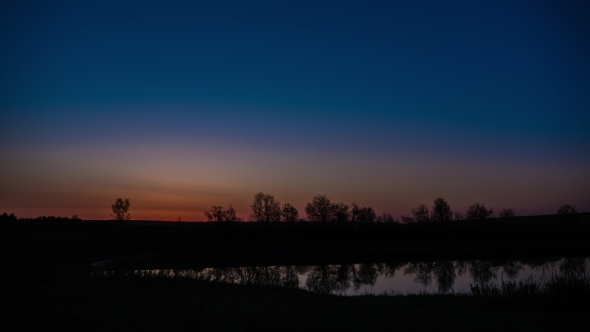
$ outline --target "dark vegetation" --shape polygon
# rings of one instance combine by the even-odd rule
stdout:
[[[128,220],[132,219],[132,215],[128,212],[130,208],[130,202],[129,198],[128,198],[124,200],[121,198],[117,198],[115,202],[111,205],[112,212],[111,217],[114,220]]]
[[[561,252],[565,254],[583,254],[589,250],[590,213],[577,213],[574,206],[564,205],[559,208],[557,215],[516,217],[513,210],[505,209],[500,212],[500,218],[492,218],[493,210],[477,203],[469,207],[465,219],[461,213],[453,212],[447,201],[441,198],[435,199],[432,206],[421,204],[411,210],[411,217],[402,216],[403,224],[388,214],[377,215],[370,206],[332,202],[326,195],[317,195],[304,207],[308,220],[300,219],[297,209],[288,203],[282,204],[271,195],[258,192],[254,197],[249,218],[251,222],[242,222],[231,205],[226,209],[219,205],[203,212],[210,222],[188,223],[179,219],[174,223],[139,221],[131,221],[130,199],[117,198],[111,206],[111,220],[83,222],[77,215],[70,217],[41,217],[33,219],[19,219],[5,213],[0,216],[2,243],[11,249],[1,254],[8,265],[68,266],[85,264],[118,256],[131,255],[136,256],[166,253],[197,253],[204,262],[267,264],[273,263],[286,264],[309,260],[320,263],[327,261],[359,262],[394,255],[413,259],[420,258],[467,258],[484,255],[506,255],[535,252]]]
[[[119,329],[170,330],[188,327],[199,330],[231,331],[254,330],[522,330],[571,330],[585,323],[585,314],[589,308],[590,282],[586,274],[556,274],[549,280],[508,281],[499,285],[484,282],[499,264],[507,271],[520,269],[512,258],[516,255],[566,255],[583,256],[589,254],[590,213],[577,213],[573,207],[560,208],[559,215],[515,217],[512,210],[502,210],[498,218],[490,218],[493,211],[478,203],[469,208],[466,219],[452,210],[444,199],[436,199],[433,206],[419,205],[401,224],[388,214],[377,216],[372,208],[356,204],[333,203],[325,195],[316,196],[305,208],[308,220],[302,223],[296,209],[288,203],[282,205],[270,195],[259,193],[255,197],[249,222],[241,222],[232,207],[214,206],[204,213],[211,222],[187,223],[144,222],[131,220],[129,199],[117,199],[112,206],[112,220],[82,221],[77,216],[22,219],[5,213],[0,216],[0,258],[3,264],[0,280],[5,287],[3,300],[11,306],[4,310],[3,326],[9,330],[44,327],[91,330]],[[430,294],[404,295],[393,293],[348,297],[329,295],[348,284],[372,284],[380,271],[395,273],[401,261],[411,261],[403,267],[425,283],[433,277],[441,292],[448,292],[457,268],[464,268],[478,280],[466,294]],[[167,273],[146,274],[131,271],[149,268],[193,268],[219,267],[203,274],[215,277],[197,278],[189,272],[171,277]],[[298,288],[289,269],[269,266],[291,264],[308,273],[309,292]],[[261,283],[249,277],[247,283],[233,284],[226,282],[240,273],[249,273],[263,279]],[[113,258],[119,259],[91,267],[92,263]],[[456,260],[470,260],[464,266]]]
[[[183,328],[211,331],[285,330],[290,331],[357,331],[361,330],[438,331],[503,331],[507,330],[532,331],[579,330],[586,326],[589,293],[587,280],[564,277],[543,285],[529,281],[493,286],[475,287],[471,296],[454,294],[390,296],[371,295],[351,297],[343,297],[316,293],[290,288],[254,285],[240,285],[199,280],[188,277],[171,277],[156,274],[116,273],[93,275],[87,272],[70,270],[33,273],[3,272],[1,276],[4,285],[11,285],[3,294],[3,300],[11,305],[5,307],[2,326],[8,330],[38,328],[51,328],[87,330],[176,330]]]

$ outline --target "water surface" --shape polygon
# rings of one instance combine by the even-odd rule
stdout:
[[[215,268],[152,270],[135,271],[142,274],[161,274],[172,277],[177,276],[187,276],[198,279],[233,283],[245,285],[269,285],[293,288],[299,288],[315,292],[343,295],[410,293],[470,293],[470,285],[493,283],[497,284],[510,281],[520,281],[526,278],[542,281],[555,274],[566,274],[585,275],[590,266],[590,260],[586,257],[552,259],[488,260],[409,262],[317,265],[305,266],[258,266],[223,268]]]

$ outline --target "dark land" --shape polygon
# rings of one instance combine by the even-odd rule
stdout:
[[[0,254],[5,268],[34,268],[79,266],[120,257],[131,257],[139,261],[143,257],[162,257],[164,265],[172,265],[174,257],[186,258],[210,266],[270,265],[275,264],[286,265],[324,263],[356,263],[394,257],[403,260],[465,259],[521,255],[587,255],[590,251],[590,213],[489,219],[483,220],[455,220],[444,223],[431,222],[406,224],[392,223],[354,223],[276,222],[194,222],[113,221],[87,221],[53,218],[43,218],[1,222],[0,243],[5,247]]]
[[[9,305],[4,311],[3,325],[9,330],[24,330],[28,328],[49,328],[91,330],[171,330],[184,329],[222,331],[268,331],[275,330],[298,331],[366,331],[439,331],[551,331],[560,330],[573,331],[587,327],[588,287],[573,294],[530,294],[524,291],[508,296],[445,295],[369,296],[344,297],[276,287],[228,284],[178,278],[113,276],[97,277],[53,273],[21,276],[14,275],[2,281],[8,289],[3,298]]]
[[[586,314],[590,308],[590,284],[587,275],[580,279],[561,279],[542,290],[538,286],[523,284],[510,289],[484,289],[470,295],[448,294],[343,297],[271,286],[239,285],[157,276],[142,276],[126,273],[98,276],[94,273],[107,265],[91,265],[106,260],[110,270],[228,266],[317,264],[495,258],[521,256],[589,256],[590,213],[576,214],[409,224],[383,223],[360,224],[308,223],[176,223],[67,220],[56,218],[7,221],[0,225],[3,297],[11,307],[3,312],[5,325],[15,330],[30,327],[50,327],[91,330],[120,329],[168,330],[186,327],[201,330],[422,330],[571,330],[587,325]]]

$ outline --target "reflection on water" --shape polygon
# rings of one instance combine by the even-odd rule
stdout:
[[[434,292],[444,293],[453,292],[457,293],[468,292],[470,284],[499,283],[503,281],[518,281],[525,277],[543,278],[555,273],[578,275],[584,275],[589,267],[590,260],[585,257],[580,258],[566,258],[551,260],[486,260],[395,263],[342,264],[328,265],[300,266],[265,266],[226,268],[207,268],[183,270],[141,270],[141,274],[163,274],[169,276],[186,276],[197,279],[226,282],[247,285],[268,285],[292,288],[300,288],[316,292],[345,295],[355,295],[368,293],[379,294],[385,292],[407,293]]]

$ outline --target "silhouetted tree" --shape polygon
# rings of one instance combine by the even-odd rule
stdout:
[[[325,223],[333,219],[334,211],[333,204],[329,201],[331,200],[325,196],[327,195],[318,195],[313,198],[312,202],[308,203],[305,208],[305,211],[309,220],[312,221],[322,222]]]
[[[242,219],[237,217],[236,212],[236,211],[231,204],[230,204],[228,208],[225,212],[225,221],[234,222],[241,222],[242,220]]]
[[[416,222],[426,222],[430,221],[429,213],[429,209],[427,205],[423,204],[421,204],[417,207],[412,209],[411,212]]]
[[[477,219],[482,220],[491,217],[493,214],[493,209],[487,209],[484,204],[481,205],[478,203],[475,204],[470,206],[467,211],[466,214],[466,218],[469,219]]]
[[[558,210],[557,211],[558,214],[576,214],[577,212],[575,207],[568,204],[566,204],[561,206],[560,206]]]
[[[281,217],[281,206],[279,201],[275,200],[273,196],[269,194],[264,194],[262,191],[254,195],[254,201],[251,206],[252,210],[252,214],[250,216],[250,220],[255,221],[262,221],[266,222],[275,221],[280,221]]]
[[[235,209],[230,204],[228,209],[225,209],[221,206],[211,206],[211,209],[207,211],[204,211],[204,215],[207,217],[207,221],[228,222],[238,222],[242,220],[237,217]]]
[[[0,220],[3,221],[16,221],[17,219],[17,218],[12,212],[9,216],[6,212],[0,216]]]
[[[395,220],[391,214],[383,213],[382,215],[378,216],[376,220],[377,222],[388,223],[397,223],[399,222]]]
[[[71,218],[73,220],[81,220],[78,215],[79,214],[73,214]]]
[[[454,219],[457,220],[464,220],[464,218],[463,214],[459,212],[455,212],[454,215]]]
[[[132,219],[132,217],[128,211],[129,211],[130,206],[130,202],[129,198],[128,198],[124,200],[121,198],[117,198],[115,202],[111,206],[112,211],[111,218],[115,220],[128,220]]]
[[[434,204],[432,208],[432,211],[430,215],[430,221],[438,221],[440,222],[453,220],[452,219],[453,214],[449,205],[443,198],[438,198],[434,200]]]
[[[352,203],[351,214],[351,221],[354,222],[373,223],[376,219],[376,215],[372,207],[370,207],[360,206],[355,203]]]
[[[334,203],[333,205],[332,203],[333,215],[333,220],[337,222],[338,223],[345,223],[349,221],[350,219],[350,210],[349,212],[350,207],[347,204],[343,203]]]
[[[414,223],[416,222],[416,218],[415,220],[414,218],[403,215],[401,217],[403,223]]]
[[[499,218],[508,218],[515,217],[515,215],[514,210],[510,209],[503,209],[499,214]]]
[[[211,209],[207,211],[204,211],[204,215],[207,217],[207,221],[224,221],[225,213],[225,212],[222,206],[211,206]]]
[[[289,203],[285,203],[282,208],[281,211],[281,217],[283,221],[290,222],[294,222],[298,220],[298,212],[296,208],[290,204]]]

